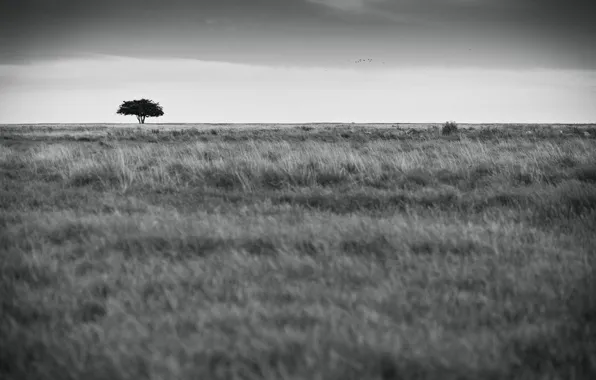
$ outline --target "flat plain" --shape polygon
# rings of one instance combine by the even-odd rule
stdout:
[[[146,125],[141,128],[119,125],[58,125],[0,126],[0,377],[8,379],[596,379],[596,127],[592,125],[460,125],[458,132],[444,137],[438,125],[162,125]]]

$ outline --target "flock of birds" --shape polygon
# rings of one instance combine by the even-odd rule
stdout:
[[[352,62],[355,64],[361,64],[372,63],[373,61],[373,59],[367,58],[365,59],[358,59],[354,61],[349,61]],[[381,64],[384,65],[385,65],[385,61],[382,61]],[[326,68],[325,71],[328,71]]]
[[[353,62],[357,64],[360,63],[369,63],[373,61],[373,59],[359,59]],[[385,64],[385,62],[382,62],[382,64]]]

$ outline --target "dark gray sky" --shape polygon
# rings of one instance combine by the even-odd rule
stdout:
[[[0,123],[132,122],[114,113],[120,101],[147,97],[163,104],[166,114],[159,122],[314,122],[319,121],[390,122],[441,122],[452,119],[461,122],[596,122],[596,21],[596,0],[96,0],[0,0]]]
[[[371,58],[392,66],[428,65],[447,66],[571,68],[596,69],[596,23],[593,18],[596,13],[596,1],[590,0],[169,0],[2,0],[0,4],[0,61],[6,63],[34,62],[38,60],[101,54],[154,58],[187,58],[245,63],[303,66],[341,66],[361,58]]]

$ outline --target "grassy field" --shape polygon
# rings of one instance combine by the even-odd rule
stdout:
[[[438,126],[366,126],[334,125],[236,128],[228,126],[178,128],[146,125],[143,129],[112,126],[0,126],[0,376],[4,379],[586,379],[596,378],[596,132],[595,126],[465,126],[453,135],[443,136]]]

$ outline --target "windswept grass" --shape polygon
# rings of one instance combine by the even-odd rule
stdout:
[[[0,377],[19,379],[138,379],[142,378],[209,379],[589,379],[596,375],[596,279],[594,272],[596,217],[596,135],[591,128],[474,128],[463,125],[447,139],[439,129],[363,128],[358,126],[249,129],[163,130],[157,133],[101,128],[94,130],[65,130],[71,137],[46,129],[3,127],[0,145]]]
[[[93,185],[106,190],[124,190],[129,187],[141,187],[152,190],[171,188],[178,190],[191,187],[218,188],[248,192],[263,190],[330,188],[341,185],[359,188],[365,187],[395,189],[417,188],[445,184],[464,189],[493,187],[497,184],[511,186],[535,184],[539,186],[575,179],[582,181],[593,181],[596,156],[593,142],[579,139],[573,139],[560,143],[549,141],[534,142],[514,141],[491,143],[466,140],[439,145],[436,141],[422,142],[413,147],[386,141],[360,144],[356,149],[348,142],[339,143],[305,142],[298,145],[282,142],[215,143],[195,142],[178,145],[150,145],[91,150],[88,146],[74,145],[43,145],[25,153],[4,153],[4,160],[10,160],[27,168],[42,178],[58,178],[69,186],[82,186]]]

